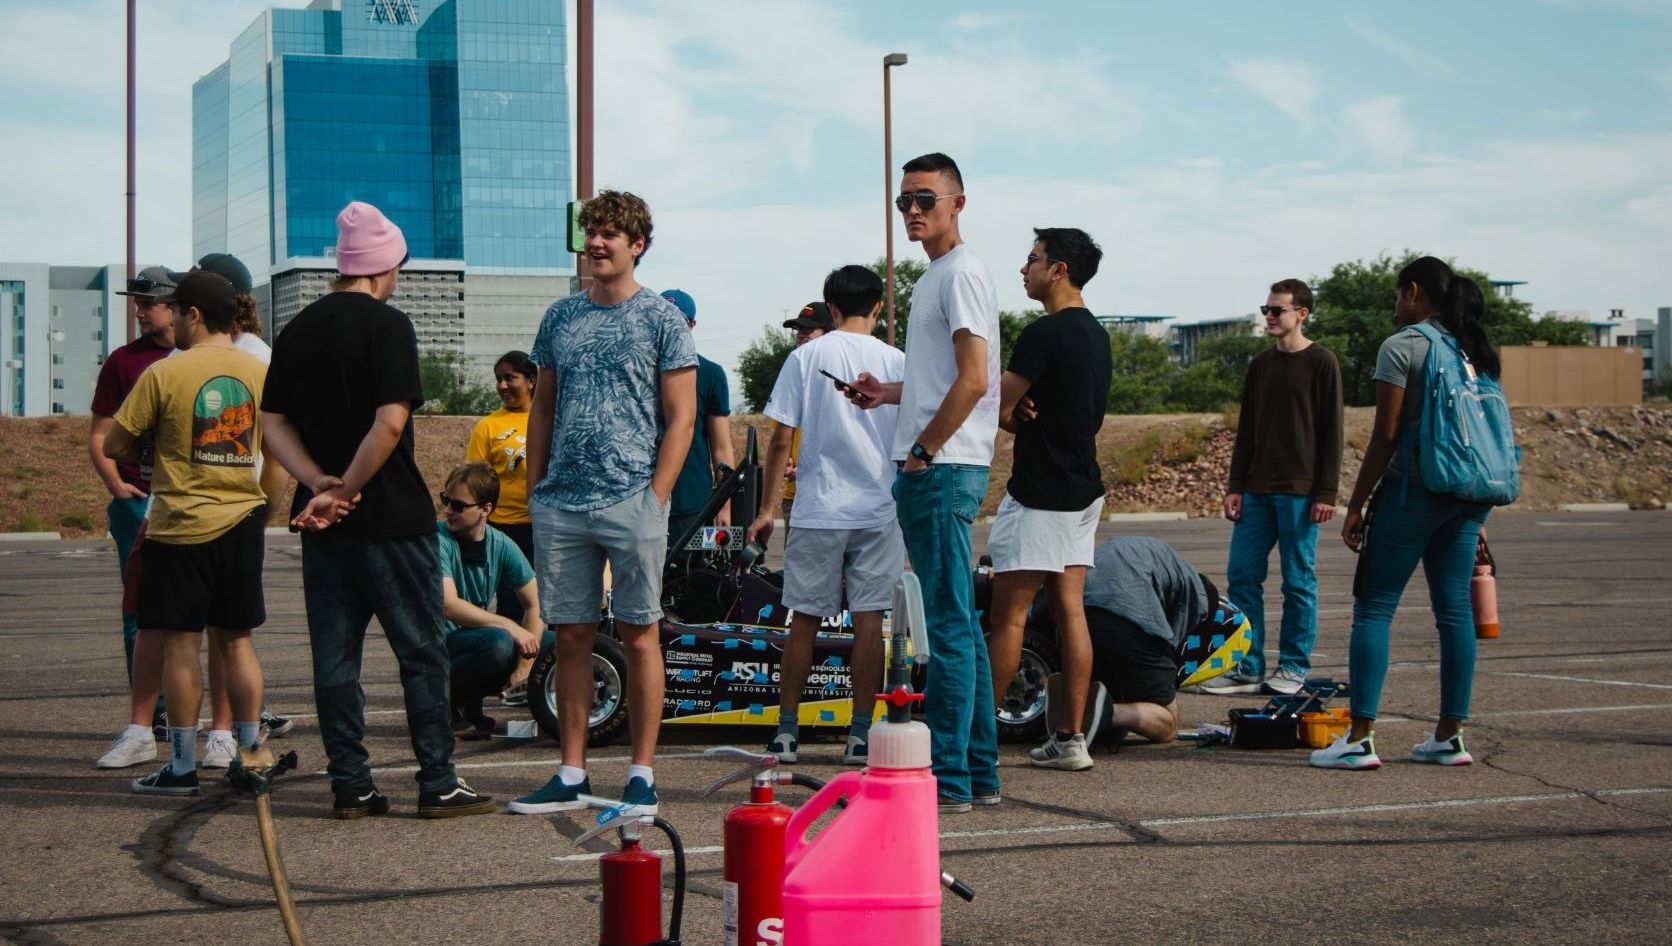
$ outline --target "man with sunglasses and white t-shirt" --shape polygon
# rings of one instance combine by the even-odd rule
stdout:
[[[931,263],[914,290],[903,383],[884,384],[862,372],[849,398],[864,408],[892,402],[901,405],[891,453],[901,466],[892,491],[911,564],[922,584],[931,646],[926,689],[926,718],[932,734],[932,757],[942,813],[967,813],[973,804],[999,803],[996,718],[989,705],[992,686],[988,654],[973,602],[971,529],[986,492],[999,417],[999,324],[996,293],[988,269],[962,241],[957,220],[965,205],[963,179],[954,160],[934,152],[906,162],[896,205],[903,215],[908,238],[922,244]]]

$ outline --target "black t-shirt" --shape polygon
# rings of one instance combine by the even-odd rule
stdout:
[[[371,429],[378,407],[403,402],[415,409],[423,403],[415,331],[403,312],[361,292],[333,292],[304,308],[276,338],[263,393],[262,410],[284,415],[295,425],[309,454],[325,473],[340,475],[346,471],[366,433]],[[328,531],[361,539],[381,539],[431,535],[434,531],[434,506],[415,459],[413,426],[410,418],[392,454],[363,488],[360,505]],[[293,515],[312,497],[311,491],[299,484]]]
[[[1030,381],[1028,393],[1039,414],[1034,420],[1022,423],[1014,443],[1012,472],[1006,489],[1015,500],[1030,508],[1061,511],[1080,511],[1105,494],[1094,440],[1104,420],[1112,369],[1110,340],[1107,331],[1087,309],[1075,307],[1041,317],[1024,328],[1015,345],[1007,370]]]

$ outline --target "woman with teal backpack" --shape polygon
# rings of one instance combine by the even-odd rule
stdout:
[[[1402,594],[1419,562],[1423,564],[1441,644],[1441,716],[1433,734],[1411,750],[1414,761],[1461,766],[1472,762],[1460,732],[1468,713],[1476,658],[1470,587],[1479,536],[1492,504],[1512,501],[1519,485],[1513,469],[1516,456],[1497,379],[1501,365],[1483,327],[1485,303],[1479,286],[1434,257],[1422,257],[1406,265],[1396,278],[1395,320],[1400,329],[1381,344],[1375,374],[1377,398],[1373,432],[1349,503],[1341,534],[1348,547],[1361,555],[1354,580],[1354,607],[1349,659],[1352,722],[1350,730],[1329,747],[1312,752],[1311,764],[1324,768],[1370,769],[1381,766],[1373,744],[1373,730],[1388,664],[1390,625]],[[1477,451],[1511,470],[1491,475],[1473,468],[1461,473],[1434,460]],[[1472,498],[1434,489],[1436,481],[1496,484],[1500,489],[1487,500],[1474,489],[1459,490]]]

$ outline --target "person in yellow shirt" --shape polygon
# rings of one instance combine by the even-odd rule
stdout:
[[[471,433],[465,455],[466,462],[484,461],[492,468],[500,484],[499,498],[487,521],[512,540],[530,562],[533,558],[531,517],[529,513],[525,467],[528,419],[538,372],[526,351],[512,350],[501,357],[494,366],[495,388],[504,406],[481,419]],[[520,656],[501,701],[503,705],[526,705],[526,679],[533,662],[532,656]],[[498,593],[495,613],[519,624],[524,616],[521,602],[515,593]]]
[[[813,301],[802,307],[797,316],[784,322],[783,327],[794,330],[797,348],[834,330],[834,321],[827,306],[821,301]],[[791,515],[796,492],[795,473],[798,461],[801,431],[797,428],[793,435],[782,493],[782,511],[786,541],[791,522]]]

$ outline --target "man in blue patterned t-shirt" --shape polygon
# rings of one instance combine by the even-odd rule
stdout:
[[[539,371],[528,427],[527,472],[542,617],[555,626],[563,765],[544,787],[510,803],[512,813],[537,814],[585,807],[593,797],[585,767],[586,727],[594,691],[591,655],[603,592],[603,565],[607,558],[613,575],[612,610],[627,655],[629,715],[633,750],[622,800],[654,815],[658,802],[652,768],[664,687],[663,664],[657,637],[670,496],[692,441],[696,408],[696,355],[684,317],[676,307],[636,282],[633,270],[651,242],[652,221],[644,201],[628,192],[605,191],[587,202],[580,215],[593,279],[591,288],[553,303],[542,320],[531,356]]]

